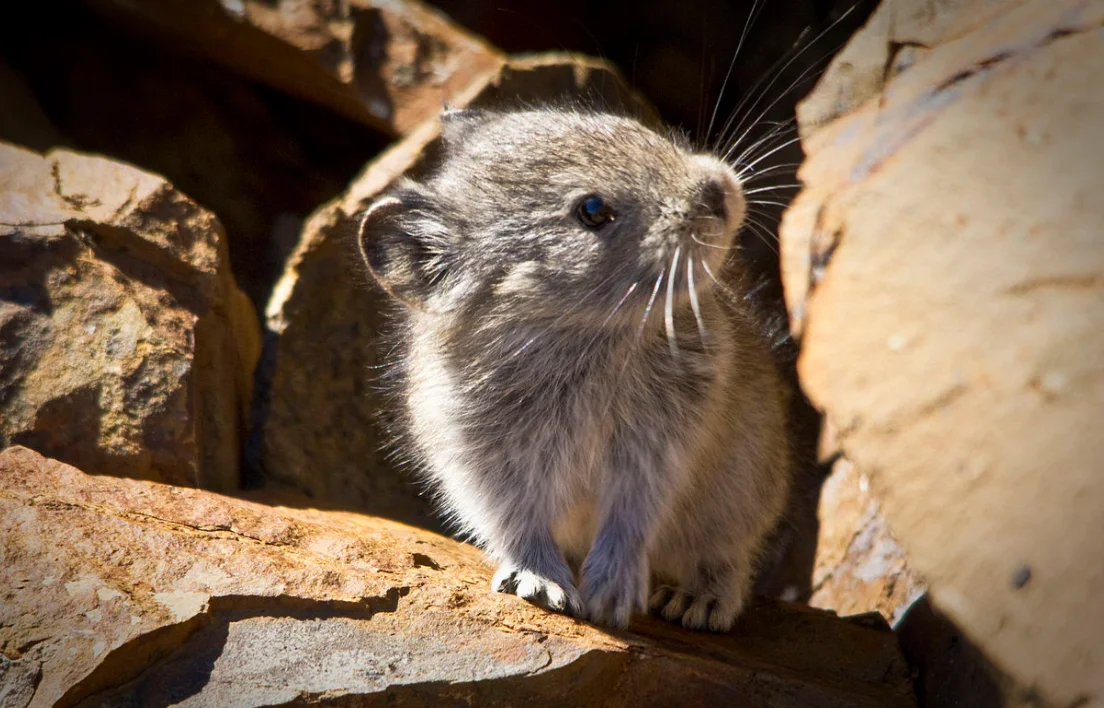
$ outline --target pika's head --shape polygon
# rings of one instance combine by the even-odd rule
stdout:
[[[676,284],[680,293],[707,291],[732,247],[747,206],[738,180],[731,168],[712,156],[696,153],[633,120],[606,114],[547,109],[497,113],[477,111],[449,112],[442,120],[443,156],[437,168],[421,182],[405,181],[377,201],[361,216],[359,241],[364,260],[380,285],[408,306],[433,311],[506,312],[518,317],[580,317],[588,321],[635,321],[653,291]]]

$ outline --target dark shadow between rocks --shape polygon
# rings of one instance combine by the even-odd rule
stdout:
[[[953,622],[933,607],[928,596],[924,595],[913,604],[895,627],[903,655],[913,670],[918,704],[924,708],[999,708],[1003,703],[1001,686],[1004,679],[999,672]]]

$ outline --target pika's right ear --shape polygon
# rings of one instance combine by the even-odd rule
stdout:
[[[432,218],[431,213],[422,204],[412,204],[401,195],[381,197],[360,216],[357,237],[359,249],[366,265],[374,278],[387,292],[408,306],[423,307],[431,294],[433,287],[445,274],[445,263],[447,251],[447,231],[444,226]]]

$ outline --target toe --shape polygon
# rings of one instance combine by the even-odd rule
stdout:
[[[492,588],[495,592],[510,593],[514,593],[517,585],[517,573],[515,568],[510,565],[504,564],[499,566],[492,578],[491,584]]]
[[[663,609],[674,595],[675,591],[671,586],[659,586],[652,594],[648,601],[648,610],[654,612],[658,612]]]
[[[691,602],[690,595],[682,591],[675,590],[672,594],[668,602],[663,608],[661,613],[664,619],[671,621],[679,621],[683,616]]]
[[[712,599],[707,597],[696,597],[689,605],[682,617],[682,623],[684,627],[691,629],[706,629],[709,617],[712,607]]]

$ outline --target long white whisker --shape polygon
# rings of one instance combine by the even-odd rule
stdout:
[[[717,249],[720,250],[729,250],[734,246],[721,246],[707,243],[703,241],[695,234],[691,232],[691,239],[696,243],[704,247]]]
[[[655,300],[664,280],[666,268],[664,268],[657,279],[656,283],[650,296],[638,330],[637,336],[638,340],[643,334],[648,319],[653,307]]]
[[[746,190],[742,193],[746,196],[749,196],[760,193],[773,191],[783,189],[787,189],[800,188],[802,185],[798,183],[787,183],[789,184],[771,185],[773,186],[762,187],[750,190]]]
[[[736,49],[731,60],[716,101],[707,130],[705,134],[706,138],[711,134],[721,102],[739,53],[748,34],[759,12],[765,5],[765,0],[761,6],[761,0],[755,0],[741,33]]]
[[[795,137],[785,142],[753,160],[753,161],[744,166],[744,170],[748,170],[758,163],[785,148],[799,141],[801,137]]]
[[[746,202],[750,205],[758,205],[777,206],[785,208],[789,206],[789,203],[785,202],[781,202],[768,200],[753,200]]]
[[[703,348],[708,349],[707,338],[694,281],[694,262],[692,257],[688,257],[686,263],[688,287],[691,305],[697,324]]]
[[[768,150],[796,134],[796,125],[782,130],[775,129],[753,142],[740,152],[737,157],[731,159],[731,154],[740,145],[736,142],[725,155],[724,160],[735,167],[739,166],[738,172],[749,177],[759,173],[741,164],[746,159],[753,159],[758,150]]]
[[[673,309],[675,301],[674,288],[676,280],[678,262],[681,251],[681,246],[677,246],[675,250],[670,267],[671,276],[668,280],[666,294],[664,320],[666,332],[670,350],[673,357],[677,359],[679,356],[679,351],[677,343],[677,337],[674,330]]]
[[[751,111],[769,92],[771,88],[787,68],[825,35],[852,13],[857,5],[856,3],[849,8],[798,51],[780,68],[775,72],[774,77],[763,89],[755,100],[747,108],[748,113],[737,125],[733,131],[734,133],[739,132],[740,128],[751,115]],[[739,143],[756,124],[777,102],[803,80],[809,71],[813,69],[827,57],[835,54],[834,51],[819,60],[812,62],[798,78],[755,118],[751,121],[748,127],[734,142]]]
[[[603,329],[619,310],[636,289],[640,281],[634,281],[627,290],[604,321],[603,324]]]
[[[763,169],[750,174],[743,180],[744,184],[748,184],[752,182],[760,179],[767,175],[780,170],[791,170],[795,168],[800,167],[801,163],[781,163]]]

